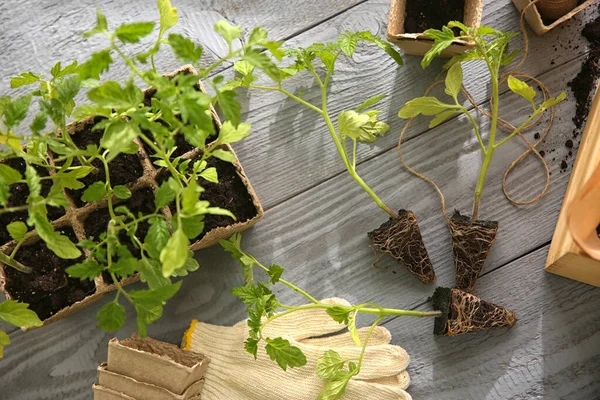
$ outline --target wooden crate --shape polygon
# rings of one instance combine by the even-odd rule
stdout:
[[[585,254],[574,241],[569,229],[567,221],[567,209],[580,190],[587,182],[600,163],[600,92],[597,91],[590,111],[576,160],[565,196],[550,248],[545,268],[549,272],[600,287],[600,261],[593,259]]]

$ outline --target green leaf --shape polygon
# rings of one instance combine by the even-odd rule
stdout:
[[[5,332],[0,330],[0,358],[4,358],[3,357],[4,346],[10,344],[10,340],[9,336]]]
[[[105,304],[97,315],[98,327],[108,332],[112,332],[116,331],[125,326],[126,312],[125,307],[121,306],[116,300]]]
[[[224,38],[228,44],[231,49],[232,42],[236,39],[241,39],[243,31],[239,26],[234,26],[225,21],[226,20],[221,20],[216,23],[214,28],[216,32]]]
[[[176,193],[171,187],[168,182],[163,182],[159,188],[156,193],[155,200],[155,206],[157,210],[162,208],[166,206],[175,200]]]
[[[61,186],[55,183],[51,188],[46,198],[46,201],[48,205],[56,207],[61,207],[66,208],[70,206],[71,204],[64,194]]]
[[[181,222],[182,228],[184,232],[188,238],[193,239],[200,235],[204,229],[204,216],[200,215],[201,216],[197,216],[186,218],[182,218]]]
[[[187,257],[187,249],[189,245],[189,241],[182,228],[178,228],[169,239],[166,245],[162,250],[160,254],[160,259],[162,266],[163,276],[168,277],[176,270],[180,268],[185,264]]]
[[[24,222],[20,221],[16,221],[7,225],[6,228],[10,235],[14,240],[18,242],[22,240],[25,236],[28,230],[27,226]]]
[[[277,338],[273,339],[267,338],[266,340],[267,344],[265,349],[271,360],[275,361],[285,372],[288,368],[301,367],[307,364],[307,359],[301,350],[297,347],[291,345],[289,341],[282,338]]]
[[[122,246],[118,249],[120,254],[118,260],[114,262],[108,266],[108,271],[112,273],[121,278],[127,277],[134,274],[139,268],[139,261],[133,257],[126,247]]]
[[[61,103],[66,106],[71,102],[78,93],[80,89],[80,81],[78,76],[73,75],[65,78],[60,78],[59,81],[56,85],[56,90],[58,94],[58,98]]]
[[[359,35],[360,39],[368,41],[373,43],[386,52],[398,65],[403,66],[403,60],[401,56],[394,48],[392,44],[374,35],[370,32],[366,31],[367,32],[360,32]]]
[[[236,163],[236,158],[234,154],[229,151],[221,149],[216,149],[212,151],[211,152],[211,156],[215,157],[221,160],[232,163]]]
[[[457,109],[452,109],[443,112],[439,114],[433,119],[431,121],[429,125],[429,128],[433,128],[444,122],[447,118],[461,112]]]
[[[443,51],[451,45],[455,39],[454,32],[448,27],[444,26],[441,31],[434,29],[428,29],[422,33],[425,35],[434,40],[434,44],[430,50],[426,53],[421,62],[421,66],[425,68],[429,66],[435,57],[439,56]]]
[[[174,284],[169,284],[155,289],[136,291],[131,291],[129,294],[135,305],[137,316],[137,321],[138,333],[144,338],[147,334],[147,325],[157,320],[162,316],[163,308],[162,308],[166,300],[174,296],[180,288],[182,282],[181,281]]]
[[[203,48],[199,45],[197,45],[190,39],[178,34],[170,34],[168,38],[169,43],[178,59],[180,61],[184,63],[197,63],[201,58],[203,52]]]
[[[434,97],[427,96],[414,99],[406,103],[404,107],[399,112],[398,116],[405,119],[412,118],[420,114],[428,116],[435,115],[450,109],[458,107],[456,106],[440,102],[439,100]]]
[[[96,169],[92,166],[81,166],[67,172],[63,172],[59,173],[54,176],[54,180],[64,187],[76,190],[84,188],[86,186],[78,180],[85,177]]]
[[[38,199],[41,195],[41,179],[36,171],[29,163],[26,167],[25,176],[28,187],[30,193],[28,199],[29,204],[33,200]]]
[[[510,75],[508,78],[508,85],[510,90],[516,94],[517,94],[529,101],[535,109],[534,100],[536,96],[536,91],[530,86],[525,82],[520,80],[514,76]]]
[[[348,328],[350,335],[355,343],[358,347],[362,347],[362,345],[358,332],[356,325],[356,321],[357,313],[355,312],[351,314],[349,319]]]
[[[0,175],[0,205],[4,206],[7,204],[10,197],[9,187],[8,185]]]
[[[140,261],[139,266],[140,277],[141,281],[146,283],[150,289],[156,289],[170,284],[171,283],[169,279],[164,277],[162,273],[162,269],[161,265],[157,260],[144,258]]]
[[[242,266],[242,272],[247,286],[253,284],[253,268],[255,264],[254,258],[244,253],[241,249],[241,234],[236,233],[231,236],[229,240],[220,239],[219,243],[223,248],[223,249],[231,254],[233,258],[237,260]]]
[[[177,24],[178,21],[177,8],[172,7],[170,0],[158,0],[158,6],[160,17],[160,35],[162,36],[163,33]]]
[[[237,95],[237,93],[231,90],[227,90],[223,91],[217,91],[216,95],[218,103],[226,119],[236,127],[240,123],[241,113],[242,108],[240,103],[234,99]]]
[[[154,22],[135,22],[137,23],[123,24],[116,29],[115,32],[116,37],[123,43],[137,43],[141,38],[146,36],[150,34],[154,28],[155,24]]]
[[[219,143],[232,143],[240,141],[250,135],[251,124],[246,122],[238,124],[236,129],[234,125],[231,121],[225,121],[219,133],[218,139]]]
[[[461,91],[463,79],[462,67],[461,63],[456,63],[451,66],[447,73],[445,81],[445,93],[457,100],[458,95]]]
[[[327,314],[332,317],[333,320],[341,324],[348,325],[350,316],[350,311],[342,307],[338,306],[334,306],[326,309]]]
[[[39,213],[36,213],[31,216],[36,229],[36,232],[46,244],[48,248],[61,258],[66,259],[75,259],[81,257],[81,251],[70,241],[68,237],[64,236],[59,233],[54,231],[52,226],[44,216]]]
[[[26,95],[18,98],[10,103],[4,112],[5,123],[8,128],[14,127],[18,126],[27,115],[28,110],[31,102],[31,95]]]
[[[20,302],[13,300],[8,300],[0,303],[0,319],[2,319],[8,323],[17,327],[37,327],[42,326],[42,323],[34,311],[29,309],[29,304]]]
[[[352,110],[347,111],[342,111],[338,116],[338,127],[340,135],[349,137],[356,140],[360,137],[363,132],[362,128],[370,119],[369,115],[365,114],[360,114]]]
[[[344,394],[349,381],[353,375],[345,375],[339,379],[332,381],[327,382],[324,388],[319,394],[317,400],[337,400],[342,398]]]
[[[145,238],[145,250],[153,259],[159,259],[161,252],[169,240],[171,233],[167,222],[162,218],[157,217],[149,219],[150,227]]]
[[[280,279],[284,271],[284,268],[278,265],[272,264],[269,268],[267,273],[270,278],[271,278],[270,281],[272,284],[276,284]]]
[[[16,88],[27,85],[32,84],[41,80],[43,75],[37,75],[31,72],[24,72],[17,76],[11,77],[10,82],[10,88]]]
[[[255,360],[257,359],[258,347],[259,340],[254,338],[248,338],[244,343],[244,347],[247,352],[253,355]]]
[[[74,74],[78,72],[78,65],[77,61],[74,61],[69,65],[62,69],[61,63],[59,60],[54,66],[51,70],[51,74],[52,74],[54,78],[59,78],[70,74]]]
[[[23,179],[21,175],[21,173],[5,164],[0,163],[0,178],[2,178],[7,185],[10,185],[17,182],[22,180]]]
[[[99,80],[102,73],[108,70],[110,65],[113,61],[110,55],[112,49],[106,49],[92,54],[90,60],[81,65],[79,71],[80,80],[84,81],[88,79],[94,79]]]
[[[352,57],[356,49],[358,41],[358,36],[354,33],[350,32],[346,32],[337,39],[337,43],[341,51],[348,57]]]
[[[47,121],[48,118],[46,114],[42,112],[39,112],[34,118],[30,126],[31,131],[34,135],[38,135],[39,134],[45,129]]]
[[[244,60],[253,66],[262,70],[272,79],[277,82],[281,80],[281,76],[279,68],[277,66],[267,54],[261,52],[257,49],[249,49],[243,56]]]
[[[131,121],[116,121],[107,128],[101,141],[101,146],[109,150],[110,154],[108,158],[109,161],[113,159],[124,149],[128,147],[133,140],[140,134],[139,127]]]
[[[104,182],[98,181],[87,187],[84,192],[81,198],[82,201],[89,202],[99,201],[103,199],[107,194],[106,185]]]
[[[189,272],[193,272],[199,269],[199,264],[195,258],[194,259],[194,255],[193,251],[188,250],[188,255],[186,261],[182,267],[174,271],[173,275],[172,276],[178,277],[182,277],[187,276]]]
[[[466,34],[469,34],[471,30],[471,29],[461,22],[459,21],[451,21],[446,25],[450,28],[458,28],[463,32]]]
[[[218,183],[218,176],[216,168],[212,167],[205,169],[199,176],[209,182],[214,183]]]
[[[87,38],[97,34],[106,32],[108,29],[107,21],[105,16],[101,13],[100,9],[98,8],[96,12],[96,26],[92,29],[82,34],[86,38]]]
[[[143,92],[130,82],[123,88],[115,81],[108,81],[88,92],[88,98],[100,106],[107,108],[113,108],[119,110],[130,109],[128,108],[137,107],[143,100]]]
[[[317,359],[317,375],[321,378],[327,380],[333,380],[336,376],[344,367],[345,361],[337,352],[332,350],[328,350],[322,356]]]
[[[120,199],[125,200],[131,198],[132,194],[130,190],[125,186],[121,185],[118,185],[113,188],[113,192],[116,197]]]
[[[254,66],[248,62],[243,60],[239,60],[241,61],[236,61],[234,64],[234,69],[239,73],[244,76],[251,75],[254,70]]]
[[[371,97],[364,101],[361,105],[356,108],[356,112],[359,112],[366,109],[370,108],[378,103],[388,95],[384,94],[379,94],[381,95],[376,95]]]
[[[90,259],[80,263],[68,267],[65,271],[70,277],[74,278],[78,278],[82,280],[86,279],[93,280],[97,277],[101,275],[104,269],[104,266],[98,264],[95,260]]]
[[[540,105],[538,109],[545,110],[555,106],[559,103],[565,100],[567,96],[565,92],[561,92],[561,94],[555,98],[551,98],[545,101]]]

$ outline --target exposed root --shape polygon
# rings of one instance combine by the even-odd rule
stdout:
[[[486,260],[489,252],[495,240],[498,228],[498,223],[494,221],[471,221],[468,217],[462,216],[457,210],[448,223],[452,237],[453,251],[456,269],[456,287],[467,292],[471,292],[476,282]]]
[[[411,273],[420,279],[423,283],[432,283],[435,279],[435,274],[421,235],[416,218],[413,212],[405,210],[400,210],[397,218],[391,218],[374,231],[367,233],[372,242],[371,247],[381,252],[388,254],[406,266]]]

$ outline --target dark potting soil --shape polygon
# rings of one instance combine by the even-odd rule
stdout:
[[[589,41],[589,53],[582,65],[581,70],[575,78],[568,83],[576,99],[576,112],[573,118],[576,128],[572,136],[577,137],[581,132],[588,115],[591,104],[591,98],[597,81],[600,74],[600,16],[588,23],[582,30],[582,35]]]
[[[109,163],[110,169],[110,178],[112,186],[123,185],[134,181],[143,175],[143,168],[138,154],[128,154],[122,153]],[[98,146],[103,135],[103,131],[99,130],[92,130],[94,124],[89,124],[82,130],[72,135],[73,141],[78,148],[84,149],[89,145],[94,145]],[[106,182],[106,174],[102,162],[96,159],[91,164],[97,169],[79,180],[87,187],[97,181]],[[85,187],[84,189],[74,190],[66,190],[78,207],[83,207],[86,203],[81,200]],[[80,165],[79,160],[74,160],[72,165]],[[94,122],[96,123],[102,120],[102,118],[96,118]]]
[[[421,33],[428,29],[440,29],[450,21],[458,21],[463,22],[464,16],[465,0],[407,0],[406,4],[405,21],[404,25],[405,33]],[[460,30],[454,27],[455,34],[460,34]]]
[[[69,278],[65,272],[66,268],[83,260],[84,256],[74,260],[66,260],[60,258],[47,248],[44,242],[40,240],[34,244],[21,247],[16,256],[16,260],[34,269],[31,274],[25,274],[10,267],[5,267],[6,282],[5,289],[13,299],[28,303],[31,309],[36,312],[41,320],[45,320],[60,310],[77,302],[95,292],[95,285],[93,281]],[[56,230],[66,236],[74,243],[78,242],[74,232],[70,226]]]
[[[20,212],[0,214],[0,246],[10,241],[11,237],[5,227],[13,222],[19,221],[26,222],[29,214],[25,211]],[[29,196],[29,189],[26,183],[15,183],[10,186],[10,195],[7,206],[12,207],[22,206],[26,204],[27,197]],[[25,162],[21,157],[5,160],[4,164],[20,172],[24,178],[25,172],[26,166]],[[58,207],[48,207],[48,216],[50,220],[55,220],[61,217],[65,214],[65,209]],[[53,183],[51,179],[45,179],[41,181],[41,189],[42,196],[46,196],[49,192]],[[49,175],[48,171],[44,168],[33,166],[40,177],[45,177]]]
[[[141,213],[146,215],[153,213],[155,209],[153,191],[148,188],[143,188],[133,193],[131,198],[126,201],[118,204],[124,205],[135,215]],[[106,232],[110,218],[109,212],[107,208],[103,208],[94,211],[88,215],[84,222],[84,227],[87,238],[97,241],[101,233]],[[140,257],[140,251],[132,242],[126,231],[119,232],[119,239],[120,243],[126,246],[135,257]],[[138,224],[136,235],[143,243],[149,229],[149,225],[147,221],[143,221]],[[106,283],[111,284],[114,282],[108,272],[104,271],[102,277]]]

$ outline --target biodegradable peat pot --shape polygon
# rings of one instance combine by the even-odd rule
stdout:
[[[587,0],[583,2],[579,2],[576,0],[540,0],[532,5],[532,0],[513,0],[514,4],[521,14],[525,10],[525,18],[530,26],[537,35],[543,35],[557,26],[570,19],[575,15],[587,7],[595,3],[595,0]]]
[[[98,367],[98,385],[105,388],[108,388],[124,395],[146,400],[190,400],[195,398],[199,398],[201,392],[204,385],[204,380],[202,379],[193,383],[181,394],[176,394],[164,388],[151,383],[141,382],[128,376],[123,375],[109,371],[105,362]]]
[[[440,29],[449,22],[457,19],[469,27],[480,27],[483,5],[483,0],[465,0],[455,6],[449,7],[448,12],[444,12],[443,4],[451,5],[461,0],[392,0],[389,15],[387,38],[399,46],[407,54],[424,56],[431,48],[434,41],[422,33],[427,28]],[[442,52],[441,57],[449,57],[455,54],[463,52],[471,48],[473,44],[466,41],[458,40]],[[428,10],[432,16],[425,15]],[[419,11],[419,7],[423,7],[423,12]],[[407,30],[408,27],[415,32]],[[425,6],[431,9],[425,10]],[[439,22],[435,20],[441,18]]]
[[[372,242],[371,246],[378,251],[388,254],[401,263],[414,275],[420,280],[425,283],[432,283],[435,279],[435,274],[425,246],[422,237],[415,215],[412,211],[400,210],[397,218],[391,218],[378,228],[368,233],[368,236]]]
[[[177,395],[182,395],[193,385],[202,380],[209,364],[209,359],[199,354],[182,350],[178,346],[148,338],[142,338],[135,334],[131,338],[120,341],[114,337],[109,343],[107,369],[111,372],[129,377],[140,382],[148,383],[165,389]]]
[[[460,289],[467,292],[471,292],[485,263],[490,250],[495,240],[498,229],[498,223],[494,221],[486,221],[478,220],[474,221],[456,211],[448,223],[452,239],[453,250],[456,272],[456,286]]]
[[[512,311],[500,306],[485,301],[473,295],[455,288],[454,289],[439,287],[435,290],[432,300],[434,309],[442,312],[441,317],[436,317],[434,325],[434,334],[448,336],[452,336],[489,329],[497,327],[507,327],[512,328],[517,320],[517,315]]]
[[[124,394],[112,389],[96,384],[92,386],[94,394],[94,400],[138,400],[142,399],[147,400],[151,400],[151,398],[141,397],[134,397]],[[202,396],[198,395],[189,399],[190,400],[200,400]]]
[[[107,274],[92,281],[69,278],[65,272],[66,268],[81,261],[90,254],[86,249],[82,258],[75,260],[59,259],[32,230],[14,259],[34,269],[30,275],[0,264],[0,285],[7,298],[27,303],[45,324],[61,319],[101,298],[105,294],[115,289],[112,279]],[[213,184],[200,179],[199,184],[205,188],[200,199],[210,201],[211,205],[228,209],[237,216],[237,222],[226,216],[206,215],[205,229],[190,245],[191,250],[209,247],[237,232],[243,231],[254,225],[263,215],[263,209],[237,157],[233,164],[216,159],[209,159],[209,166],[216,167],[221,183]],[[151,163],[151,153],[136,139],[138,154],[121,154],[111,161],[111,184],[128,186],[133,194],[129,200],[114,202],[126,205],[133,212],[154,212],[154,194],[159,186],[158,180],[163,170]],[[56,230],[60,231],[75,243],[91,237],[96,237],[104,231],[109,217],[106,198],[99,202],[87,203],[80,200],[84,190],[66,190],[66,196],[71,204],[66,210],[49,208],[48,216]],[[84,119],[68,126],[68,132],[77,146],[84,149],[87,145],[99,143],[104,132],[91,130],[101,119],[97,117]],[[6,225],[14,221],[25,221],[28,217],[26,212],[0,214],[0,250],[9,255],[16,245],[6,230]],[[10,186],[11,196],[9,206],[23,206],[29,193],[26,185],[14,184]],[[80,180],[87,186],[106,179],[103,168],[99,168]],[[181,159],[193,159],[201,155],[201,150],[182,145]],[[3,162],[22,173],[26,170],[22,160],[11,159]],[[46,196],[52,184],[52,180],[42,180],[42,194]],[[195,74],[193,68],[186,66],[167,76],[173,76],[178,73]],[[144,237],[149,227],[147,223],[141,223],[137,231],[140,237]],[[120,282],[123,287],[140,279],[134,275]],[[216,128],[220,130],[221,124],[215,111],[211,109]],[[167,206],[161,211],[169,218],[172,214],[171,207]],[[230,145],[223,145],[223,148],[236,155]],[[47,157],[52,164],[54,155],[50,152]],[[129,243],[125,233],[122,238],[123,243]],[[152,96],[152,91],[146,90],[147,99]],[[39,169],[41,176],[48,173]],[[199,90],[204,89],[199,82]]]

